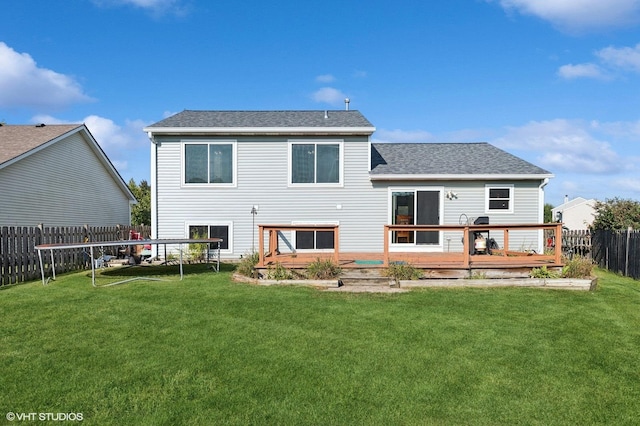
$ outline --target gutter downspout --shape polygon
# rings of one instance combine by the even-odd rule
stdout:
[[[159,143],[155,139],[152,132],[148,132],[147,134],[152,144],[151,149],[150,167],[151,177],[151,207],[151,239],[158,239],[158,210],[157,206],[158,194],[158,184],[157,161],[157,148]],[[158,253],[157,254],[158,249],[157,245],[152,245],[152,257],[157,257]]]

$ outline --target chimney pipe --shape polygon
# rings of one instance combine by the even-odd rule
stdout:
[[[349,111],[349,106],[350,100],[349,98],[345,98],[345,110],[348,111]]]

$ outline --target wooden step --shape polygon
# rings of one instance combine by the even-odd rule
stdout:
[[[341,284],[347,286],[389,286],[391,281],[389,278],[382,275],[380,269],[370,268],[359,268],[355,269],[350,269],[343,272],[340,277]]]

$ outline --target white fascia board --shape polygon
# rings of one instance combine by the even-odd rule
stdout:
[[[372,174],[369,178],[373,181],[410,181],[417,180],[421,181],[428,180],[541,180],[547,178],[552,178],[554,174],[462,174],[379,174]]]
[[[158,134],[183,134],[187,133],[192,134],[355,134],[362,135],[360,134],[370,135],[374,133],[376,129],[375,127],[213,127],[209,128],[203,127],[145,127],[143,131]]]

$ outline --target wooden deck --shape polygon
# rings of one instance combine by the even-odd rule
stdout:
[[[556,235],[561,235],[561,224],[548,224],[492,225],[444,225],[438,226],[416,225],[385,225],[384,251],[376,252],[357,253],[341,252],[338,247],[339,225],[259,225],[259,260],[257,268],[265,269],[278,264],[288,269],[301,269],[317,259],[331,259],[343,269],[358,268],[385,268],[394,263],[405,263],[440,276],[457,275],[462,271],[467,274],[473,270],[529,270],[536,267],[546,266],[550,268],[563,267],[561,255],[561,238],[554,238],[553,243],[544,254],[509,250],[509,232],[516,230],[549,230]],[[482,254],[472,254],[470,238],[464,238],[462,252],[398,252],[389,250],[390,237],[394,231],[457,231],[465,235],[471,235],[478,230],[503,233],[504,247],[498,250],[487,250]],[[292,252],[280,253],[278,245],[278,232],[293,230],[311,230],[330,231],[334,233],[334,249],[328,252]],[[265,247],[265,232],[268,236],[268,247]]]
[[[505,256],[499,254],[485,255],[469,255],[469,266],[465,265],[465,256],[461,253],[431,253],[397,252],[389,254],[389,263],[405,263],[423,269],[471,269],[504,268],[537,267],[545,265],[549,267],[559,267],[564,265],[555,262],[554,256],[522,253],[515,253]],[[278,264],[287,268],[304,268],[310,263],[319,259],[324,260],[330,259],[335,261],[334,253],[301,253],[295,254],[288,253],[265,256],[264,263],[257,265],[264,268]],[[341,252],[336,263],[342,268],[383,268],[388,266],[384,261],[384,253],[351,253]]]

